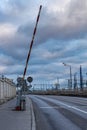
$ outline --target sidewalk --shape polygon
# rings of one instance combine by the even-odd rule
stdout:
[[[14,109],[16,105],[16,99],[14,99],[10,101],[9,101],[6,103],[2,105],[0,105],[0,130],[36,130],[35,127],[35,120],[33,110],[32,103],[28,96],[26,96],[26,111],[15,111],[11,110]]]

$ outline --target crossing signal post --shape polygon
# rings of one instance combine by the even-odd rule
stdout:
[[[33,33],[32,39],[30,44],[29,51],[27,56],[27,59],[26,60],[25,68],[24,67],[23,78],[22,77],[23,81],[24,81],[26,73],[27,72],[28,63],[30,58],[31,50],[32,50],[32,47],[34,42],[34,39],[36,34],[37,26],[38,25],[39,19],[40,18],[40,13],[41,13],[42,5],[40,5],[40,7],[39,7],[39,12],[38,12],[37,20],[36,21],[35,27]],[[18,95],[18,98],[17,98],[17,105],[16,105],[16,108],[15,108],[16,110],[21,110],[23,108],[24,111],[26,107],[25,106],[26,105],[26,99],[25,99],[25,96],[23,97],[23,91],[20,91],[20,94]],[[22,90],[24,89],[25,92],[25,87],[24,84],[22,84]],[[22,108],[21,108],[21,103],[22,101],[24,102],[22,103]],[[30,80],[30,78],[29,79]],[[26,93],[24,92],[24,93]]]

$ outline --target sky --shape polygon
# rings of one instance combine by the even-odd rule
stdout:
[[[33,77],[33,82],[56,82],[57,78],[59,78],[61,83],[65,82],[69,77],[70,69],[69,65],[72,69],[72,75],[73,77],[76,72],[79,79],[79,69],[80,65],[82,66],[83,74],[83,75],[86,80],[87,64],[87,0],[46,0],[33,0],[35,1],[29,0],[0,0],[0,75],[4,75],[16,81],[17,77],[23,75],[23,73],[29,48],[30,43],[32,38],[32,34],[35,26],[37,15],[39,10],[39,6],[42,5],[42,8],[37,30],[32,50],[30,59],[28,65],[27,73],[26,74],[26,78],[29,76]],[[65,66],[61,63],[65,62],[68,66]]]

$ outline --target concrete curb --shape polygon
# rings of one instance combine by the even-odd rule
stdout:
[[[31,113],[31,130],[36,130],[36,125],[34,112],[33,105],[31,99],[29,97],[30,103],[31,107],[30,105]]]

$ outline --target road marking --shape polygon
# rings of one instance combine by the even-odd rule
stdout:
[[[83,112],[81,113],[87,114],[87,111],[82,110],[76,107],[72,106],[69,105],[64,103],[57,100],[58,103],[64,106],[61,107],[65,106],[69,108],[71,108],[78,111]],[[60,108],[56,106],[56,107],[39,107],[44,109],[45,108],[45,109],[54,108]],[[49,99],[48,100],[49,102]]]
[[[49,109],[52,108],[50,109],[55,108],[60,108],[57,106],[53,106],[55,107],[39,107],[42,109]]]
[[[69,106],[69,105],[65,104],[65,106],[67,106],[68,108],[71,108],[81,112],[87,114],[87,112],[83,110],[80,109],[72,106]],[[54,109],[54,108],[64,108],[64,107],[57,107],[57,106],[54,106],[54,107],[40,107],[41,109]],[[63,104],[64,105],[64,104]]]
[[[64,108],[63,107],[63,106],[67,106],[65,107],[71,108],[75,110],[79,111],[85,114],[87,114],[87,111],[82,110],[76,107],[72,106],[69,105],[64,103],[57,100],[56,100],[58,104],[62,105],[62,107],[59,108]],[[57,107],[54,106],[54,107],[49,106],[51,107],[39,107],[43,109],[46,108],[44,109],[54,108],[58,108],[60,107],[55,106]],[[46,100],[50,101],[50,100],[46,98]],[[43,98],[42,97],[42,99],[43,99]],[[54,103],[54,100],[53,101]]]
[[[87,114],[87,112],[76,107],[71,106],[59,101],[57,101],[58,103],[67,107],[70,108],[74,109],[83,113]]]
[[[72,106],[71,108],[72,108],[81,112],[87,114],[87,112],[78,108]]]
[[[83,113],[87,114],[87,112],[76,107],[71,106],[59,101],[58,102],[58,103],[67,107],[70,108],[74,109]]]

